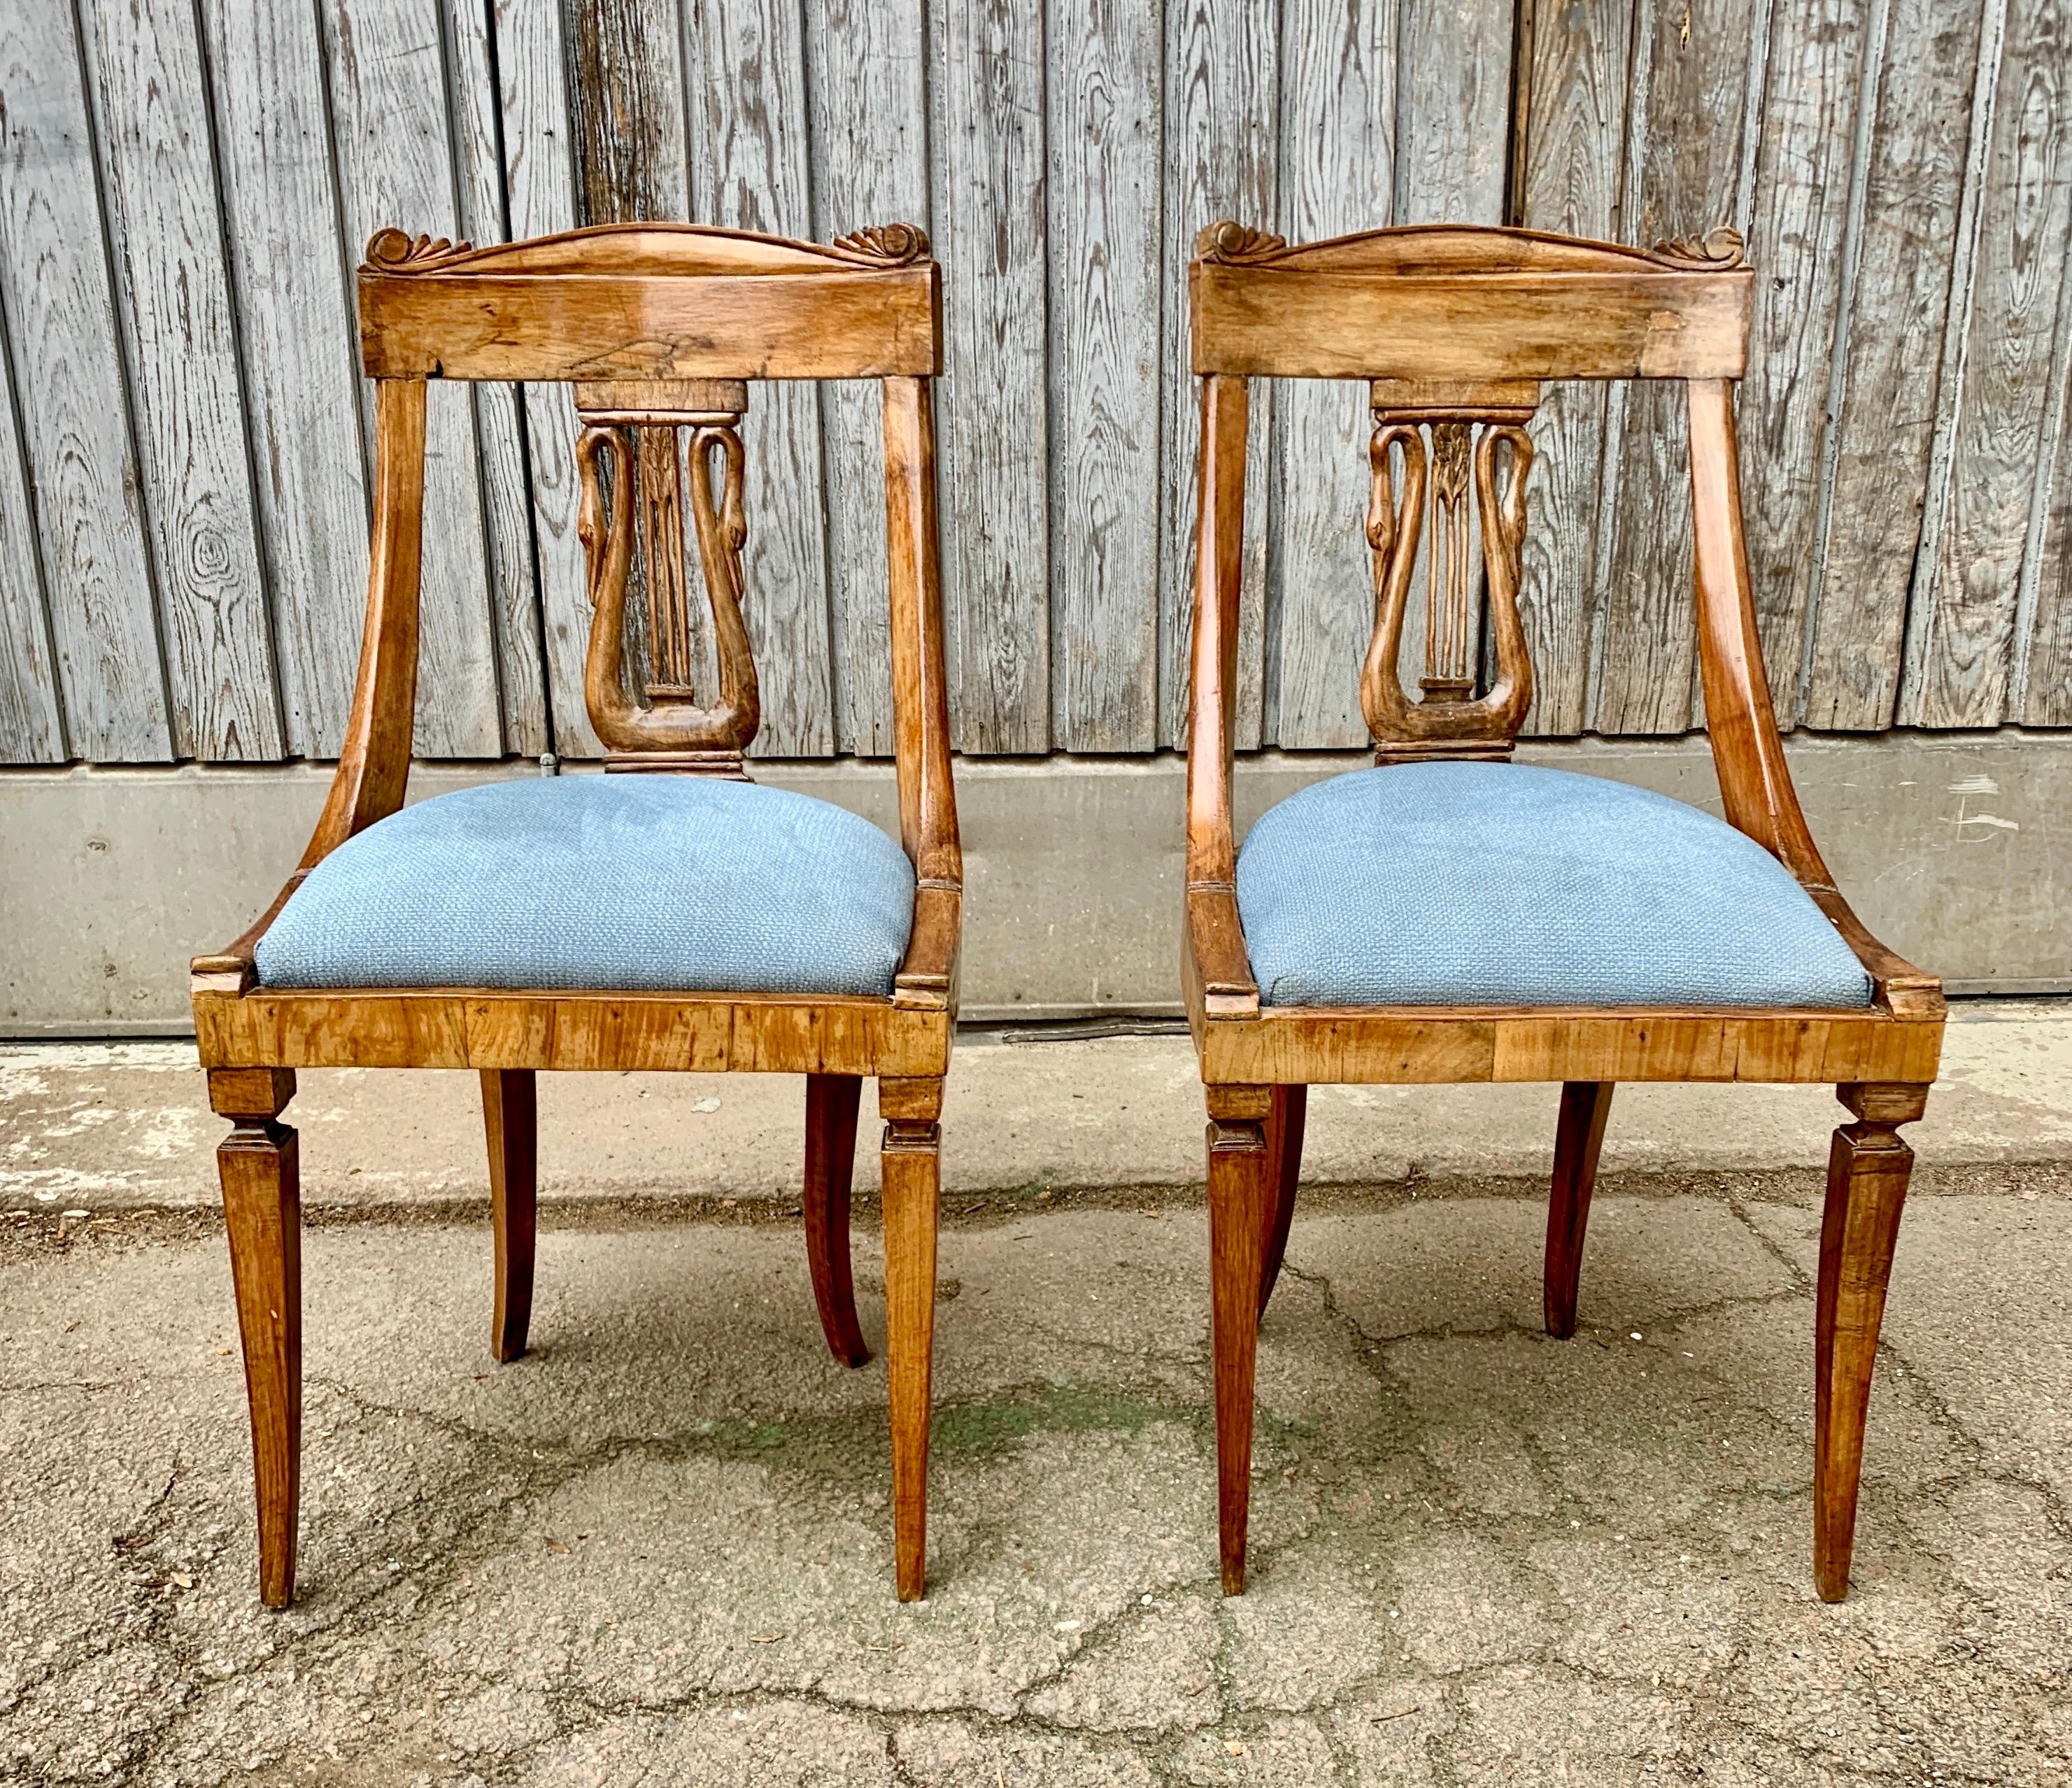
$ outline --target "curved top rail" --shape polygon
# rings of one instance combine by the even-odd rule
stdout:
[[[1737,231],[1720,226],[1701,237],[1666,239],[1651,249],[1527,228],[1449,224],[1393,226],[1292,245],[1279,236],[1227,219],[1206,226],[1197,236],[1196,256],[1202,262],[1272,270],[1425,275],[1535,273],[1731,272],[1746,269],[1743,240]]]
[[[931,256],[928,238],[919,227],[902,222],[861,230],[823,245],[750,231],[675,222],[634,222],[595,225],[521,241],[483,247],[386,228],[375,232],[367,245],[363,273],[415,274],[668,276],[780,274],[853,270],[878,272],[926,263]]]

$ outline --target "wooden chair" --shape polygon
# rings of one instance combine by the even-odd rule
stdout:
[[[898,1594],[923,1594],[939,1113],[956,1008],[962,868],[952,779],[939,589],[931,376],[939,370],[939,276],[921,232],[898,224],[820,246],[688,225],[629,224],[479,250],[382,231],[358,273],[364,367],[376,383],[376,470],[368,609],[349,730],[330,796],[302,861],[265,915],[227,949],[192,962],[192,1004],[212,1108],[236,1126],[218,1151],[254,1432],[261,1599],[275,1607],[292,1599],[298,1511],[301,1344],[297,1137],[280,1120],[302,1066],[471,1068],[481,1073],[495,1230],[495,1354],[507,1361],[524,1351],[532,1280],[536,1191],[534,1075],[541,1070],[796,1072],[808,1075],[805,1223],[812,1280],[828,1346],[849,1366],[869,1358],[852,1300],[848,1212],[861,1077],[879,1078]],[[591,621],[585,697],[614,775],[524,779],[403,808],[414,711],[428,382],[439,379],[573,382]],[[759,721],[755,669],[742,619],[743,421],[750,380],[832,378],[882,381],[897,789],[903,846],[830,805],[747,783],[742,757]],[[688,495],[721,668],[714,704],[694,698],[683,515]],[[648,672],[644,703],[627,693],[627,593],[635,567],[644,571]]]
[[[1945,1020],[1940,984],[1877,944],[1840,895],[1807,828],[1780,746],[1757,635],[1740,507],[1732,383],[1743,373],[1753,277],[1732,231],[1644,251],[1523,231],[1450,227],[1385,229],[1298,247],[1227,222],[1202,232],[1191,271],[1193,368],[1202,379],[1198,567],[1190,738],[1184,982],[1207,1097],[1222,1576],[1227,1593],[1243,1592],[1257,1330],[1287,1244],[1310,1083],[1562,1082],[1544,1274],[1548,1332],[1571,1334],[1588,1206],[1614,1084],[1622,1080],[1832,1083],[1853,1117],[1833,1138],[1819,1266],[1816,1336],[1815,1581],[1827,1600],[1847,1593],[1865,1411],[1890,1260],[1913,1157],[1897,1128],[1922,1116]],[[1545,380],[1679,379],[1688,396],[1699,653],[1710,741],[1729,826],[1643,791],[1507,762],[1531,698],[1531,670],[1517,602],[1531,417]],[[1359,687],[1378,768],[1330,779],[1270,811],[1236,850],[1231,824],[1231,742],[1249,378],[1355,378],[1371,383],[1375,627]],[[1429,570],[1420,700],[1406,701],[1396,664],[1420,548]],[[1482,589],[1494,671],[1478,697]]]

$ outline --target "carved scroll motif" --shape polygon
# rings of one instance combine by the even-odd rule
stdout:
[[[1381,763],[1442,757],[1507,758],[1532,697],[1531,668],[1517,605],[1531,443],[1521,424],[1532,406],[1478,411],[1449,406],[1391,409],[1377,401],[1370,451],[1372,483],[1366,534],[1373,557],[1376,621],[1361,680],[1361,702]],[[1425,663],[1419,702],[1406,699],[1398,660],[1421,542],[1426,544]],[[1497,664],[1494,684],[1481,698],[1471,698],[1479,660],[1483,587]],[[1482,544],[1478,578],[1474,541],[1477,521]],[[1402,491],[1396,492],[1395,462],[1401,455]]]
[[[745,461],[736,409],[662,408],[643,390],[638,402],[615,409],[590,401],[610,386],[582,387],[578,402],[588,421],[577,446],[581,496],[577,528],[587,555],[593,618],[586,670],[586,698],[592,723],[607,750],[607,768],[691,771],[737,776],[759,723],[759,693],[753,655],[742,617]],[[719,670],[717,703],[699,707],[693,685],[693,641],[686,577],[684,484],[679,462],[680,430],[689,431],[689,508],[713,623]],[[647,593],[651,672],[640,703],[627,693],[625,669],[625,610],[637,530]]]

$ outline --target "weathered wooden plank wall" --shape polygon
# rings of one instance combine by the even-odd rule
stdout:
[[[355,375],[349,269],[379,224],[490,240],[630,216],[688,216],[821,237],[901,218],[929,228],[948,271],[949,332],[943,413],[947,588],[958,741],[976,753],[1144,753],[1179,743],[1184,715],[1197,416],[1186,368],[1185,269],[1198,227],[1231,214],[1301,237],[1396,220],[1498,220],[1637,240],[1736,223],[1765,278],[1741,414],[1762,627],[1785,724],[1848,730],[2072,723],[2072,4],[2058,0],[0,0],[0,762],[264,761],[335,753],[352,676],[366,559],[366,405]],[[442,758],[595,751],[579,698],[586,621],[565,392],[479,388],[434,401],[420,750]],[[1680,411],[1670,392],[1566,387],[1542,409],[1525,588],[1540,733],[1673,734],[1703,722],[1694,677]],[[877,404],[869,387],[758,391],[753,415],[750,623],[761,650],[767,753],[883,754],[890,746]],[[1349,384],[1256,391],[1238,732],[1246,748],[1357,743],[1356,669],[1368,626],[1362,393]]]

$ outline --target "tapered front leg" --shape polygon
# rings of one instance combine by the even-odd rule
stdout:
[[[881,1162],[886,1290],[886,1350],[894,1486],[896,1588],[900,1601],[915,1601],[925,1594],[926,1522],[939,1188],[940,1080],[880,1079],[880,1108],[886,1120]]]
[[[246,1377],[254,1463],[261,1601],[268,1608],[286,1608],[293,1598],[298,1527],[302,1390],[298,1162],[296,1132],[275,1120],[296,1090],[294,1073],[286,1069],[212,1069],[208,1075],[212,1107],[236,1125],[217,1153]]]
[[[857,1319],[852,1281],[850,1217],[854,1153],[861,1082],[861,1076],[814,1074],[808,1075],[805,1167],[802,1206],[810,1276],[825,1338],[836,1359],[852,1367],[861,1367],[871,1357]]]
[[[1614,1083],[1576,1082],[1564,1084],[1560,1106],[1544,1266],[1544,1317],[1546,1333],[1556,1338],[1568,1339],[1574,1334],[1580,1271],[1589,1213]]]
[[[1845,1598],[1849,1584],[1865,1421],[1889,1276],[1914,1157],[1897,1128],[1923,1115],[1927,1087],[1914,1083],[1861,1083],[1838,1087],[1838,1096],[1860,1120],[1837,1128],[1832,1146],[1819,1260],[1816,1321],[1815,1571],[1818,1594],[1830,1602]]]
[[[533,1291],[536,1227],[536,1093],[535,1073],[530,1070],[487,1070],[480,1075],[491,1179],[495,1265],[492,1350],[500,1363],[516,1360],[526,1351]]]
[[[1266,1246],[1259,1302],[1262,1318],[1278,1280],[1289,1235],[1298,1183],[1305,1126],[1308,1087],[1303,1084],[1275,1085],[1267,1129],[1269,1175],[1276,1202]]]
[[[1254,1417],[1256,1356],[1265,1256],[1273,1220],[1276,1193],[1264,1124],[1264,1089],[1211,1087],[1211,1117],[1207,1132],[1215,1406],[1218,1447],[1219,1548],[1223,1587],[1228,1596],[1244,1593]],[[1219,1108],[1246,1113],[1257,1092],[1261,1115],[1215,1116]]]

